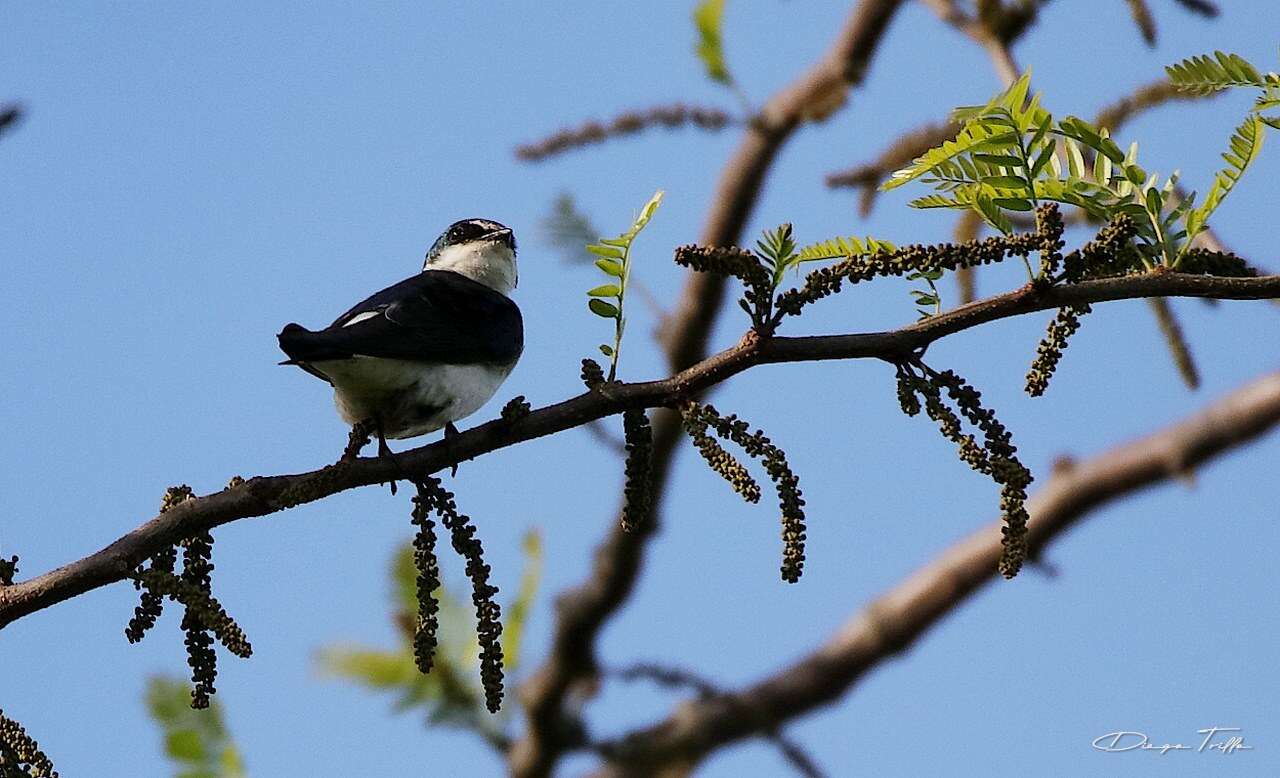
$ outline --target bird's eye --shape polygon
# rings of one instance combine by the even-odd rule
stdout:
[[[459,227],[455,227],[450,229],[448,234],[448,238],[450,242],[457,242],[463,238],[462,231]]]

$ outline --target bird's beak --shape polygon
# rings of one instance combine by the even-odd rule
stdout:
[[[502,242],[514,250],[515,249],[512,229],[507,228],[493,231],[484,236],[488,239]]]

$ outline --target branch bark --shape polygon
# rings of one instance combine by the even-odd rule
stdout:
[[[753,366],[771,363],[873,358],[894,361],[907,357],[943,337],[1004,318],[1067,305],[1156,296],[1188,296],[1224,299],[1268,299],[1280,297],[1280,276],[1229,278],[1160,272],[1134,276],[1097,280],[1041,291],[1029,286],[890,331],[838,335],[766,338],[744,337],[740,343],[659,381],[608,384],[512,421],[496,419],[445,440],[396,454],[396,461],[375,457],[359,458],[301,474],[256,477],[213,494],[186,501],[161,514],[92,555],[32,579],[0,587],[0,626],[88,591],[121,580],[142,561],[183,538],[240,519],[267,515],[354,488],[384,483],[408,473],[432,473],[474,457],[636,408],[670,408]],[[592,613],[603,619],[613,599],[628,588],[634,576],[602,575],[599,566],[608,562],[606,544],[590,586]],[[638,544],[643,533],[615,533],[610,542]],[[600,624],[584,618],[577,637],[592,637]],[[668,456],[677,436],[669,432],[666,444]],[[625,564],[638,565],[638,553]]]
[[[867,606],[811,655],[742,690],[685,702],[667,720],[599,747],[611,760],[598,774],[603,776],[685,774],[714,749],[745,738],[773,731],[789,720],[840,699],[867,671],[911,646],[917,638],[994,577],[1001,548],[999,520],[972,534]],[[1184,421],[1142,439],[1081,462],[1063,465],[1028,503],[1030,553],[1038,556],[1048,543],[1102,505],[1187,472],[1192,467],[1258,437],[1280,423],[1280,371],[1252,382]]]

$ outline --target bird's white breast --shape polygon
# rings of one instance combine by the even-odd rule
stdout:
[[[412,437],[441,429],[448,423],[465,417],[475,412],[491,398],[515,365],[480,365],[428,364],[369,356],[357,356],[347,359],[316,362],[313,366],[328,376],[335,388],[335,402],[340,415],[350,424],[373,420],[380,422],[386,438],[399,439]]]

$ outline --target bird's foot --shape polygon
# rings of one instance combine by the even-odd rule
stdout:
[[[444,440],[448,441],[460,434],[455,425],[451,422],[447,422],[444,428]],[[451,467],[451,477],[456,477],[458,466],[456,462]]]
[[[378,454],[380,458],[385,458],[392,462],[399,476],[404,476],[394,453],[387,444],[385,437],[379,428],[377,435],[378,441]],[[393,496],[397,493],[397,479],[394,477],[389,481],[390,491]]]

